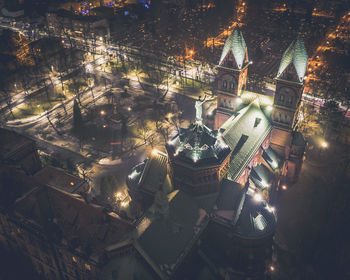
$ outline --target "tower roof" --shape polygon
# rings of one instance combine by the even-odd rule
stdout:
[[[304,77],[307,65],[308,60],[308,56],[303,42],[301,38],[298,35],[298,38],[291,43],[284,53],[282,57],[278,72],[277,77],[280,77],[286,69],[292,62],[298,76],[298,82],[302,82]]]
[[[237,65],[238,69],[242,68],[246,52],[246,44],[242,34],[237,24],[233,31],[229,36],[226,41],[223,49],[219,63],[219,65],[222,65],[223,61],[230,51],[232,51],[235,60]]]

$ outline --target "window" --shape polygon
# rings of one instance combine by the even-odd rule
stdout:
[[[234,89],[234,84],[231,80],[230,85],[230,89]]]
[[[227,80],[224,80],[223,83],[223,88],[225,88],[226,90],[227,86]]]
[[[279,112],[278,111],[275,115],[275,120],[279,122],[281,121],[281,116]]]
[[[284,102],[285,96],[282,94],[280,94],[279,99],[281,102]]]
[[[91,270],[91,266],[89,264],[85,264],[85,268],[90,271]]]
[[[288,99],[288,104],[291,105],[293,101],[293,97],[291,96],[289,96]]]

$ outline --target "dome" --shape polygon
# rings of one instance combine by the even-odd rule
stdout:
[[[212,130],[200,123],[193,123],[187,128],[180,128],[179,133],[171,140],[166,145],[169,157],[181,160],[193,166],[202,166],[220,164],[230,154],[231,150],[221,139],[217,132]]]

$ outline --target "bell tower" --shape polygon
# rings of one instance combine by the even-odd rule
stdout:
[[[237,24],[236,27],[227,39],[225,43],[217,69],[218,71],[216,79],[217,106],[214,123],[214,129],[219,129],[224,122],[233,114],[239,104],[238,99],[241,94],[243,89],[245,88],[249,63],[246,43]]]
[[[292,132],[296,123],[300,104],[304,86],[304,77],[307,65],[308,59],[304,44],[300,37],[292,42],[283,55],[281,61],[276,79],[276,89],[274,99],[272,117],[273,129],[271,135],[271,145],[278,153],[286,158],[288,158],[292,141]]]

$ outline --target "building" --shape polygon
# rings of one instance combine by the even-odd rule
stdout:
[[[72,12],[64,10],[59,10],[54,12],[50,12],[46,14],[46,18],[49,30],[54,34],[64,35],[68,38],[69,37],[78,37],[91,40],[95,42],[96,40],[101,41],[109,40],[110,36],[110,29],[108,21],[104,18],[95,16],[90,16],[74,15]]]
[[[196,120],[187,128],[182,128],[166,145],[166,154],[156,151],[143,163],[135,167],[128,177],[129,192],[136,196],[145,197],[144,188],[148,188],[144,178],[154,178],[152,196],[147,196],[149,208],[143,206],[144,212],[132,237],[111,249],[109,268],[103,271],[103,279],[112,279],[113,269],[121,270],[126,279],[132,279],[142,272],[148,271],[146,279],[203,279],[204,275],[209,279],[266,279],[267,265],[271,265],[272,239],[276,224],[274,205],[280,184],[295,181],[301,169],[302,159],[306,143],[302,135],[294,129],[303,88],[303,80],[308,58],[303,44],[300,38],[294,41],[283,55],[280,68],[276,80],[276,93],[273,98],[256,93],[245,91],[245,85],[249,63],[246,45],[241,31],[236,27],[226,42],[219,62],[217,78],[217,106],[213,130],[202,123],[202,105],[205,100],[196,100]],[[134,263],[135,274],[124,272],[121,265],[125,261]],[[169,175],[171,188],[164,188],[164,181]],[[152,163],[153,167],[146,168],[147,163]]]
[[[0,172],[0,240],[7,249],[24,256],[31,261],[37,272],[46,279],[98,279],[105,260],[105,248],[121,240],[123,236],[134,228],[131,223],[121,218],[115,213],[106,211],[103,207],[94,204],[88,201],[85,196],[67,192],[54,186],[42,184],[37,180],[44,178],[43,173],[39,176],[29,176],[19,169],[6,165],[0,165]]]
[[[201,195],[218,191],[221,179],[226,175],[228,168],[232,151],[220,138],[217,131],[213,131],[204,125],[201,119],[192,124],[187,128],[181,128],[177,136],[167,143],[166,147],[169,160],[169,171],[174,187],[178,189],[182,189],[194,195]]]
[[[241,31],[239,29],[237,25],[234,30],[227,39],[224,46],[220,59],[219,64],[217,67],[218,73],[216,78],[217,108],[215,118],[214,128],[217,129],[236,111],[239,104],[239,98],[245,88],[247,77],[248,67],[250,63],[248,57],[247,47]]]
[[[35,142],[27,137],[12,131],[0,128],[0,242],[9,250],[25,257],[31,261],[38,273],[46,279],[96,279],[100,275],[105,259],[105,248],[120,241],[123,236],[134,229],[134,225],[120,217],[115,213],[91,202],[89,198],[90,187],[87,182],[58,168],[47,166],[42,168]]]
[[[90,192],[90,187],[88,183],[84,180],[78,177],[73,175],[66,172],[62,169],[56,167],[50,166],[46,166],[33,175],[37,180],[39,182],[47,186],[51,186],[62,190],[68,193],[83,194]]]
[[[35,141],[27,137],[12,131],[0,128],[0,163],[19,166],[23,170],[28,174],[33,174],[41,169],[41,164],[38,153],[36,147]]]
[[[281,169],[285,180],[292,183],[296,180],[301,169],[302,160],[306,143],[301,134],[294,131],[298,116],[298,112],[304,87],[304,79],[308,58],[304,45],[300,37],[293,41],[284,53],[282,57],[276,79],[276,92],[273,100],[273,104],[266,106],[266,103],[260,97],[255,98],[255,105],[249,105],[245,109],[239,110],[242,106],[242,98],[245,94],[252,95],[244,90],[247,74],[247,69],[249,64],[247,51],[244,39],[242,34],[238,27],[236,27],[225,43],[218,67],[217,84],[217,108],[215,113],[214,128],[227,130],[227,127],[233,126],[233,123],[237,122],[237,118],[244,118],[237,124],[244,123],[244,119],[250,120],[250,111],[259,106],[261,110],[254,110],[260,115],[253,127],[259,127],[260,123],[267,128],[264,134],[250,135],[255,138],[258,137],[265,142],[264,147],[269,146],[283,158],[284,164]],[[259,129],[247,130],[245,125],[241,125],[248,133],[241,133],[245,135]],[[223,132],[224,138],[230,137],[227,132]],[[268,110],[272,110],[272,115],[267,114]],[[252,104],[252,98],[248,101]],[[246,109],[248,112],[241,111]],[[235,180],[239,178],[231,178]],[[243,113],[246,117],[242,116]]]

